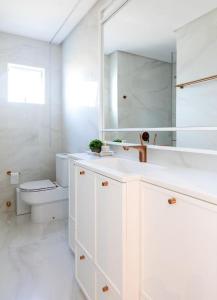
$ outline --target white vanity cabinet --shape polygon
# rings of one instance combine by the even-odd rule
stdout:
[[[141,218],[141,300],[212,300],[217,299],[217,286],[216,282],[217,276],[217,206],[180,194],[149,184],[144,183],[142,187]]]
[[[162,187],[155,185],[153,177],[156,170],[164,176],[164,170],[154,167],[150,178],[131,175],[123,176],[123,172],[112,172],[104,167],[98,167],[99,163],[89,163],[81,162],[71,162],[70,169],[70,207],[69,236],[74,237],[74,226],[70,225],[72,220],[75,226],[75,238],[74,242],[75,256],[75,273],[76,279],[88,300],[217,300],[217,205],[205,201],[211,199],[212,186],[207,192],[207,199],[201,200],[195,198],[206,194],[206,190],[199,193],[196,188],[200,183],[185,186],[196,187],[188,197],[186,188],[177,186],[177,192],[171,191],[172,185],[163,182]],[[116,160],[107,162],[119,166],[124,166],[128,163],[122,160],[118,165]],[[147,173],[149,169],[152,171],[151,166],[147,165]],[[129,168],[133,167],[131,162]]]
[[[93,172],[79,165],[74,165],[75,183],[75,223],[76,221],[75,243],[76,278],[87,299],[92,300],[139,300],[139,220],[140,184],[138,181],[126,182],[120,182],[115,180]]]

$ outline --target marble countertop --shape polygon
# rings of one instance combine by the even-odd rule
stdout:
[[[92,160],[78,160],[76,164],[87,168],[93,171],[108,177],[112,178],[121,182],[125,182],[139,180],[176,192],[190,196],[206,202],[212,203],[217,205],[217,172],[209,172],[197,169],[155,165],[148,163],[142,166],[141,163],[134,161],[124,160],[129,162],[128,170],[132,166],[132,170],[135,164],[137,168],[129,173],[126,168],[126,172],[115,170],[108,166],[102,166]]]
[[[96,155],[92,155],[87,153],[74,153],[72,154],[68,154],[68,157],[73,160],[86,160],[86,161],[99,159],[102,158]]]

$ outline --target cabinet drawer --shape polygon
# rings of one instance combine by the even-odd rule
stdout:
[[[87,258],[86,254],[80,247],[76,246],[76,265],[75,267],[76,279],[88,300],[94,300],[95,298],[95,276],[94,267],[92,263],[88,257]]]
[[[97,297],[95,298],[98,300],[119,300],[121,299],[117,292],[112,288],[110,284],[100,272],[97,272],[96,279],[96,293]]]

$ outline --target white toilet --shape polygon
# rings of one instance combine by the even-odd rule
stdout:
[[[68,214],[68,154],[56,154],[56,181],[54,183],[49,180],[44,180],[27,182],[20,185],[17,189],[17,214],[27,213],[29,205],[31,212],[31,218],[32,222],[37,223],[45,223],[55,219],[62,219],[67,218]]]

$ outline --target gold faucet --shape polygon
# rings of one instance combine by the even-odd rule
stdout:
[[[125,146],[122,148],[126,151],[129,151],[131,149],[135,149],[139,151],[139,161],[142,162],[147,162],[147,148],[146,144],[145,146],[142,138],[142,134],[140,134],[140,139],[141,145],[137,146]]]

